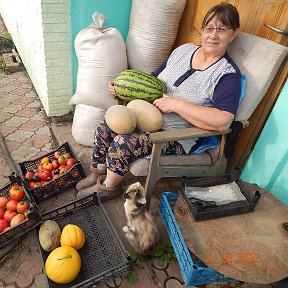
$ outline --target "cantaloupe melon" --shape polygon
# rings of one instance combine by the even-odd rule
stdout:
[[[41,225],[39,231],[39,241],[41,246],[46,252],[50,252],[56,248],[60,245],[60,242],[61,230],[57,222],[56,222],[52,220],[45,220]]]
[[[163,125],[163,118],[161,112],[152,104],[144,100],[138,99],[136,99],[129,102],[126,107],[132,111],[135,115],[137,119],[137,125],[136,125],[138,129],[148,132],[154,132],[160,130],[160,129]]]
[[[128,134],[132,132],[136,127],[136,121],[137,123],[136,117],[132,111],[125,106],[121,105],[114,105],[110,107],[106,111],[105,115],[105,119],[107,123],[107,124],[112,130],[118,134]]]

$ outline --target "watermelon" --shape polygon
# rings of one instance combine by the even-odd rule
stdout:
[[[166,91],[166,87],[164,83],[156,77],[151,75],[147,73],[136,70],[125,70],[118,75],[115,80],[114,86],[116,94],[119,98],[128,102],[137,99],[141,99],[152,103],[156,99],[161,97]]]

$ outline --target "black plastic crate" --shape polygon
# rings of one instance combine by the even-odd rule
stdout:
[[[10,199],[9,194],[9,190],[14,184],[18,184],[22,186],[24,190],[25,194],[23,201],[26,201],[30,203],[29,208],[27,215],[28,219],[9,229],[0,233],[0,249],[11,242],[27,233],[29,231],[37,226],[43,222],[42,218],[34,201],[29,196],[21,179],[17,174],[12,174],[14,175],[9,176],[9,181],[4,187],[0,189],[0,196],[4,195]]]
[[[34,160],[26,161],[19,163],[20,170],[21,172],[21,176],[25,184],[27,190],[33,197],[37,203],[38,203],[49,197],[53,196],[58,193],[67,189],[72,186],[76,185],[79,180],[85,177],[85,173],[83,169],[82,165],[73,149],[70,144],[67,142],[60,146],[56,149]],[[28,170],[36,170],[39,165],[41,161],[44,157],[48,157],[50,160],[54,160],[54,154],[57,150],[61,153],[69,152],[71,156],[75,159],[76,163],[66,172],[62,174],[57,178],[48,182],[41,186],[33,188],[29,188],[29,182],[25,179],[25,175]]]
[[[86,239],[84,246],[78,250],[81,258],[81,269],[79,274],[75,280],[65,285],[58,284],[48,279],[49,287],[55,288],[59,287],[92,287],[96,284],[102,283],[108,280],[122,275],[131,269],[131,264],[130,258],[122,243],[101,203],[99,203],[96,192],[95,194],[80,199],[46,213],[42,215],[44,220],[53,220],[57,222],[62,230],[65,225],[70,224],[78,225],[84,231]],[[44,266],[49,254],[40,248]]]
[[[246,184],[240,180],[240,169],[235,168],[231,173],[216,177],[209,177],[201,178],[190,180],[183,179],[182,184],[182,188],[180,191],[181,196],[187,204],[191,213],[192,217],[194,221],[200,221],[241,214],[242,214],[254,211],[255,207],[259,200],[261,196],[260,192],[256,190],[253,194]],[[232,202],[228,204],[222,205],[208,205],[204,202],[191,202],[188,198],[185,193],[185,189],[188,187],[206,187],[219,185],[226,184],[233,182],[233,180],[237,184],[241,192],[244,196],[246,200]]]

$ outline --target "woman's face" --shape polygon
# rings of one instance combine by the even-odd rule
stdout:
[[[201,40],[202,46],[206,53],[221,55],[225,53],[229,44],[236,36],[238,32],[238,29],[235,31],[229,27],[226,26],[220,22],[216,16],[215,16],[207,23],[205,27],[203,27],[202,32]],[[216,28],[218,29],[213,29]]]

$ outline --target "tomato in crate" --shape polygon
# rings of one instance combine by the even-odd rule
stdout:
[[[19,165],[21,172],[22,179],[24,179],[25,187],[35,200],[38,203],[49,197],[53,196],[75,185],[80,180],[85,177],[85,174],[82,165],[70,144],[66,142],[53,151],[36,159],[22,162]]]
[[[38,225],[43,222],[42,218],[34,201],[29,195],[22,180],[16,173],[12,173],[9,177],[9,181],[4,187],[0,189],[0,249],[16,239],[25,235],[29,231],[34,228]]]

